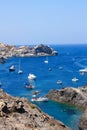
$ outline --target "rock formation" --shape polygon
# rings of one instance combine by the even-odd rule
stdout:
[[[87,107],[83,115],[81,116],[79,124],[79,130],[87,130]]]
[[[71,88],[73,87],[66,88],[59,90],[52,90],[48,93],[47,97],[52,100],[59,102],[72,104],[80,107],[84,109],[84,113],[81,117],[79,123],[79,130],[87,130],[87,86],[83,87],[77,88]]]
[[[71,104],[85,108],[87,105],[87,86],[79,88],[71,88],[73,87],[66,88],[59,90],[52,90],[48,93],[47,97],[50,99],[60,102],[66,102],[70,104]]]
[[[33,47],[29,46],[18,46],[20,47],[12,46],[0,43],[0,57],[4,57],[5,58],[15,56],[13,57],[17,57],[32,56],[44,56],[57,55],[58,53],[48,46],[44,45],[41,44]]]
[[[0,88],[0,130],[70,130],[69,128],[65,126],[62,122],[55,120],[50,116],[44,113],[35,105],[31,103],[26,99],[25,98],[13,97],[6,93],[2,90]]]

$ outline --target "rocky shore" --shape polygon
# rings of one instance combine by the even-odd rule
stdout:
[[[33,56],[46,56],[57,55],[58,54],[55,50],[50,47],[46,45],[41,44],[36,46],[30,47],[32,46],[22,46],[16,47],[18,46],[12,46],[1,43],[0,44],[0,57],[6,58],[11,57],[23,57],[28,56],[26,57]]]
[[[72,87],[66,88],[64,88],[60,90],[51,90],[47,95],[48,98],[55,101],[63,103],[68,103],[73,105],[78,106],[84,109],[84,113],[81,117],[79,123],[79,127],[78,125],[79,129],[80,130],[87,130],[87,86],[83,87],[75,88]]]
[[[44,113],[35,105],[31,103],[26,99],[25,98],[13,97],[6,93],[1,89],[0,90],[0,130],[71,130],[61,122],[56,120],[50,116]]]

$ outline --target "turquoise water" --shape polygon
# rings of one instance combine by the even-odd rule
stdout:
[[[47,64],[44,63],[44,59],[45,61],[46,57],[25,57],[23,58],[15,57],[7,59],[5,64],[0,64],[0,80],[2,83],[1,89],[2,88],[3,89],[10,94],[14,96],[26,97],[27,98],[30,100],[34,91],[37,90],[41,91],[39,96],[44,96],[48,93],[50,89],[60,89],[63,87],[67,87],[67,86],[71,87],[76,87],[83,86],[87,84],[87,74],[83,75],[82,76],[79,72],[79,69],[81,69],[85,67],[87,67],[87,46],[85,45],[65,45],[67,46],[61,45],[53,45],[55,46],[50,46],[53,47],[57,52],[58,50],[59,55],[57,56],[52,56],[48,57],[48,59],[49,63]],[[51,101],[47,101],[49,102],[41,103],[36,103],[43,111],[49,114],[55,118],[61,121],[74,130],[78,130],[77,126],[79,121],[79,119],[82,113],[82,111],[76,107]],[[37,77],[36,79],[32,84],[36,87],[32,90],[26,89],[24,86],[25,81],[26,82],[30,82],[28,80],[28,74],[30,73],[34,73]],[[18,72],[19,60],[21,60],[21,69],[23,70],[23,74],[19,75],[18,76]],[[16,66],[16,70],[13,72],[9,72],[9,67],[14,64]],[[72,79],[73,77],[77,77],[79,80],[78,82],[74,83],[73,84]],[[57,82],[58,80],[62,80],[63,84],[62,85],[58,85]],[[52,68],[52,71],[49,71],[49,68]],[[59,69],[60,66],[62,66],[62,69]]]

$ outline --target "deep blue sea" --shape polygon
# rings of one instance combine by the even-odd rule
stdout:
[[[60,89],[63,87],[79,87],[83,86],[87,84],[87,74],[83,75],[82,76],[79,72],[80,69],[87,67],[87,45],[52,45],[51,47],[55,49],[59,53],[58,56],[52,56],[48,57],[48,59],[49,63],[47,64],[44,63],[44,59],[45,61],[46,57],[25,57],[21,58],[19,57],[15,57],[7,59],[5,64],[0,64],[0,80],[2,83],[2,84],[1,88],[5,91],[14,96],[26,97],[27,98],[30,100],[34,91],[39,90],[40,92],[40,96],[44,96],[52,89]],[[53,101],[50,101],[46,102],[41,102],[35,103],[46,113],[61,121],[74,130],[78,130],[77,126],[79,121],[80,116],[82,115],[82,111],[76,107],[65,104],[61,104]],[[23,86],[25,82],[29,82],[28,78],[28,74],[31,73],[32,73],[36,75],[37,76],[36,80],[31,83],[36,87],[32,90],[27,89]],[[23,69],[23,74],[19,75],[18,72],[19,60],[21,60],[21,64],[20,64],[22,71]],[[9,68],[11,65],[15,65],[16,69],[14,72],[9,72]],[[77,77],[79,80],[78,82],[74,83],[73,84],[72,79],[73,77]],[[58,85],[57,82],[58,80],[62,80],[63,84],[62,85]],[[52,71],[49,71],[49,68],[52,68]],[[58,69],[61,67],[62,67],[62,69]]]

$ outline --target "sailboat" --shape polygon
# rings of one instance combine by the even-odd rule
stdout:
[[[48,57],[46,57],[46,61],[45,59],[44,63],[48,63]]]
[[[22,74],[23,72],[20,68],[20,59],[19,62],[19,67],[18,74]]]
[[[77,82],[79,79],[75,77],[73,79],[72,77],[72,82]]]

